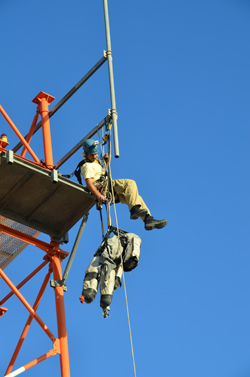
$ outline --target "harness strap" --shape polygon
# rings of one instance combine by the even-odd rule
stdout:
[[[76,177],[79,183],[82,184],[81,169],[82,165],[84,165],[86,163],[97,163],[101,165],[101,161],[98,159],[97,159],[93,161],[90,160],[86,158],[85,158],[79,162],[73,174],[75,174]]]

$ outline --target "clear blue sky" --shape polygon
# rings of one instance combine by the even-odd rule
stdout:
[[[109,11],[120,146],[120,159],[112,159],[112,178],[131,178],[137,181],[140,192],[155,218],[168,218],[169,224],[162,230],[144,231],[143,222],[130,220],[127,208],[121,204],[117,206],[119,227],[142,237],[140,264],[131,274],[125,274],[137,377],[246,377],[250,376],[249,229],[249,120],[250,54],[249,50],[250,28],[250,4],[248,0],[201,0],[131,1],[121,2],[109,0]],[[29,129],[37,107],[31,101],[42,90],[56,97],[53,104],[57,103],[101,57],[106,45],[102,1],[12,1],[1,2],[0,42],[1,54],[1,76],[0,103],[23,134]],[[101,227],[97,211],[93,208],[67,281],[68,290],[65,299],[71,372],[71,376],[134,376],[123,287],[114,293],[110,319],[103,319],[98,296],[92,305],[79,304],[84,273],[101,241]],[[54,163],[56,162],[106,116],[111,106],[108,81],[108,67],[107,62],[51,119]],[[6,304],[9,310],[0,320],[1,343],[0,376],[4,374],[28,315],[16,297],[12,297]],[[14,370],[51,349],[51,342],[34,321],[15,365]],[[42,262],[43,252],[29,245],[5,271],[16,285]],[[57,334],[54,306],[54,291],[49,286],[37,312],[53,332]],[[26,372],[26,376],[60,376],[59,357],[54,356]],[[42,272],[21,290],[32,305],[46,272]],[[71,173],[81,158],[80,151],[59,169],[62,174]],[[11,149],[18,141],[4,119],[0,116],[0,132],[8,134]],[[34,137],[31,144],[37,155],[43,159],[42,135],[40,130]],[[70,253],[79,225],[70,230],[70,242],[62,248]],[[2,280],[0,286],[1,298],[9,291]],[[49,243],[49,237],[45,235],[39,237]]]

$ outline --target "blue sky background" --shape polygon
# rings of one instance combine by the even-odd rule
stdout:
[[[202,0],[132,1],[120,2],[109,0],[109,9],[120,148],[120,159],[112,158],[112,177],[136,179],[140,193],[156,218],[168,218],[169,224],[162,230],[145,231],[141,220],[131,221],[126,205],[118,204],[117,209],[120,228],[138,234],[142,239],[140,265],[131,273],[125,273],[137,376],[204,377],[246,377],[250,376],[249,229],[249,100],[250,74],[249,68],[250,4],[248,0]],[[41,90],[56,97],[50,109],[74,86],[101,57],[106,44],[102,1],[13,1],[1,1],[1,72],[0,103],[23,135],[27,134],[37,107],[31,101]],[[103,319],[99,302],[99,294],[91,305],[79,303],[84,273],[101,241],[101,226],[98,212],[93,208],[67,281],[68,290],[65,298],[71,376],[134,376],[123,286],[114,293],[110,319]],[[55,163],[105,117],[110,107],[108,67],[106,62],[98,71],[51,119],[53,154]],[[4,374],[28,315],[17,298],[13,297],[5,304],[9,311],[0,319],[1,342],[0,375]],[[51,342],[34,320],[13,370],[44,354],[52,348]],[[43,252],[29,245],[5,271],[16,285],[42,262]],[[53,289],[48,287],[37,312],[53,333],[57,335]],[[27,376],[60,376],[59,357],[56,355],[25,372]],[[46,272],[46,268],[20,291],[33,304]],[[18,143],[17,138],[4,119],[0,116],[0,132],[8,134],[11,149]],[[72,173],[81,157],[80,151],[59,169],[62,174]],[[43,158],[42,134],[40,129],[30,143],[39,158]],[[70,242],[61,248],[71,251],[80,222],[70,232]],[[9,292],[8,287],[0,281],[1,298]],[[49,242],[49,236],[39,235],[40,239]]]

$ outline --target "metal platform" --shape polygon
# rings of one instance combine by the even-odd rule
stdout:
[[[68,230],[72,228],[76,222],[84,216],[95,204],[93,195],[88,192],[85,187],[70,180],[64,177],[59,174],[54,177],[55,171],[50,171],[11,153],[12,151],[6,152],[4,151],[0,153],[0,178],[1,182],[0,189],[0,215],[13,220],[36,230],[47,234],[58,240],[62,238]]]
[[[0,231],[0,267],[2,270],[14,260],[29,244],[25,242],[14,237],[8,235]],[[0,216],[0,223],[10,228],[31,236],[36,237],[41,233],[34,229],[33,229],[7,218]]]

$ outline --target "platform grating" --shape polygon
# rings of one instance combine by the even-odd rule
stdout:
[[[20,254],[20,252],[29,244],[14,237],[8,235],[0,231],[0,268],[4,269],[16,256]],[[15,221],[0,215],[0,223],[8,227],[16,230],[31,236],[37,236],[40,232],[27,226],[21,224]]]

